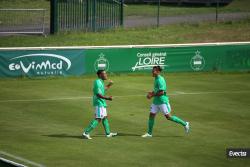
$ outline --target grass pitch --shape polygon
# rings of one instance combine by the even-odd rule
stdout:
[[[130,166],[156,167],[169,166],[177,167],[190,166],[249,166],[250,159],[226,159],[226,148],[235,147],[250,148],[250,135],[249,131],[250,123],[250,73],[177,73],[165,74],[168,84],[168,89],[173,114],[191,122],[191,131],[189,135],[185,135],[183,127],[167,120],[159,113],[156,118],[153,137],[149,139],[144,139],[139,136],[146,132],[150,101],[145,98],[146,92],[152,89],[153,79],[149,73],[132,75],[124,74],[109,76],[115,83],[108,94],[114,96],[114,101],[108,103],[111,130],[120,134],[114,138],[106,138],[101,123],[92,133],[93,140],[85,140],[81,137],[82,129],[88,125],[93,116],[93,109],[91,103],[93,76],[66,78],[32,79],[0,79],[0,150],[49,167],[59,166],[63,167],[76,166],[106,167],[119,166],[125,167]]]

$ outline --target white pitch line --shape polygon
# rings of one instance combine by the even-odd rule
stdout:
[[[59,98],[61,97],[56,98],[32,99],[18,99],[4,100],[0,100],[0,103],[15,102],[37,102],[50,101],[54,101],[71,100],[88,99],[88,100],[92,99],[92,96],[79,96],[77,97],[69,97]],[[250,90],[244,90],[240,91],[218,91],[200,92],[189,92],[177,91],[174,93],[169,93],[167,94],[171,96],[188,95],[200,95],[205,94],[203,95],[210,94],[231,94],[246,93],[250,93]],[[131,95],[117,96],[113,96],[113,98],[120,98],[137,97],[142,97],[147,95],[143,94],[145,95]]]
[[[167,94],[170,95],[200,95],[205,94],[203,95],[208,94],[231,94],[246,93],[250,93],[250,90],[246,90],[242,91],[216,91],[212,92],[214,91],[206,92],[179,92]]]
[[[18,163],[17,163],[13,161],[0,157],[0,161],[2,161],[8,164],[15,165],[13,166],[20,167],[28,167],[22,164]]]
[[[39,99],[18,99],[4,100],[0,100],[0,103],[11,102],[32,102],[39,101],[37,102],[46,101],[56,101],[65,100],[69,100],[84,99],[90,99],[93,97],[82,96],[78,96],[80,97],[71,97],[59,98],[55,98]]]
[[[177,44],[160,44],[142,45],[120,45],[102,46],[76,46],[50,47],[4,47],[0,47],[0,50],[46,50],[63,49],[94,49],[119,48],[156,48],[161,47],[159,48],[166,47],[177,47],[196,46],[211,46],[230,45],[239,45],[250,44],[250,41],[246,42],[226,42],[208,43],[195,43]]]
[[[23,158],[18,156],[13,155],[9,153],[2,151],[0,151],[1,156],[2,155],[6,155],[4,156],[10,157],[15,159],[26,163],[37,167],[46,167],[42,165],[37,163]]]

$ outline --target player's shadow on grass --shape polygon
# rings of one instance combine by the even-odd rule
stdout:
[[[138,134],[130,133],[126,133],[118,132],[117,137],[129,136],[136,137],[140,137],[144,134]],[[162,138],[167,137],[176,138],[180,137],[180,138],[184,136],[179,136],[175,135],[171,136],[172,135],[165,136],[167,135],[154,135],[153,138],[164,137]]]
[[[48,137],[61,138],[71,138],[80,139],[84,139],[82,135],[76,135],[62,134],[52,134],[50,135],[41,135],[44,136]],[[93,134],[95,135],[91,135],[91,137],[107,137],[105,135],[101,134]]]
[[[57,138],[72,138],[79,139],[83,139],[83,136],[81,135],[77,135],[61,134],[51,134],[49,135],[41,135],[43,136]],[[115,137],[130,136],[139,137],[142,136],[138,134],[126,133],[117,133],[119,134]],[[107,137],[103,134],[98,133],[96,134],[91,135],[91,137],[95,137],[93,138],[100,137]]]
[[[83,139],[83,136],[81,135],[77,135],[61,134],[53,134],[49,135],[41,135],[43,136],[57,138],[68,138]],[[125,133],[120,132],[116,137],[130,136],[131,137],[141,137],[141,134]],[[173,136],[169,135],[169,136],[158,135],[154,135],[154,138],[162,137],[165,138],[163,137],[170,138],[180,138],[184,136],[175,136],[177,135]],[[92,135],[90,136],[92,137],[107,137],[103,134],[94,134]]]
[[[143,135],[141,134],[126,133],[118,132],[117,138],[118,137],[129,136],[136,137],[140,137]],[[175,135],[171,136],[172,135],[165,136],[167,135],[163,136],[165,135],[155,135],[152,137],[156,138],[160,137],[165,138],[163,137],[170,138],[175,138],[182,137],[184,136],[179,136]]]
[[[142,135],[130,133],[124,133],[120,132],[122,133],[118,133],[117,137],[124,136],[131,136],[140,137]]]
[[[61,134],[53,134],[49,135],[41,135],[44,136],[48,137],[61,138],[73,138],[78,139],[82,139],[84,138],[80,135],[75,135]]]

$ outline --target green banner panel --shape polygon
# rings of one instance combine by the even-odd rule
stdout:
[[[158,65],[162,67],[167,72],[193,72],[216,71],[250,71],[250,43],[235,44],[224,44],[194,45],[190,46],[184,45],[149,46],[108,47],[68,48],[58,48],[54,49],[48,48],[28,50],[22,49],[14,50],[10,48],[4,49],[0,49],[0,77],[41,76],[63,76],[80,75],[94,73],[99,69],[104,69],[109,72],[132,72],[150,72],[153,66]]]
[[[250,70],[250,45],[221,45],[219,46],[190,46],[180,47],[142,48],[116,48],[94,49],[89,49],[85,51],[86,59],[86,72],[90,73],[94,72],[99,69],[105,69],[111,72],[134,72],[147,71],[151,70],[153,66],[160,65],[165,71],[170,72],[180,72],[203,71],[246,71]]]
[[[27,76],[31,77],[36,76],[64,76],[77,75],[81,75],[85,73],[84,65],[85,63],[83,50],[66,50],[63,49],[59,50],[22,50],[0,51],[0,77],[14,77]]]
[[[219,63],[220,67],[220,71],[250,71],[250,45],[246,45],[244,46],[239,46],[235,47],[231,46],[226,48],[224,48],[225,52],[225,54],[222,54],[218,63]]]

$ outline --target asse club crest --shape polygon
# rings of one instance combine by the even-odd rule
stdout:
[[[205,59],[200,55],[200,51],[197,50],[195,53],[195,56],[192,57],[190,62],[191,68],[195,71],[199,71],[203,69],[205,65]]]
[[[102,52],[99,56],[99,58],[95,61],[94,66],[94,67],[96,71],[101,70],[103,70],[108,71],[109,69],[109,61],[106,59],[104,54]]]

